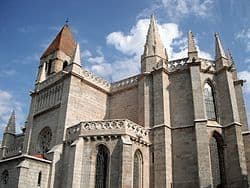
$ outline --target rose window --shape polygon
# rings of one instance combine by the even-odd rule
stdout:
[[[39,135],[39,146],[42,153],[45,153],[49,151],[52,138],[52,132],[50,128],[48,127],[44,127],[46,128],[42,129]]]

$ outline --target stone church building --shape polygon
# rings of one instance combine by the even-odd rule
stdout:
[[[230,53],[225,53],[218,34],[215,34],[215,60],[200,58],[192,32],[188,32],[188,52],[186,57],[170,61],[159,34],[154,16],[152,15],[143,54],[141,58],[141,73],[117,82],[111,83],[85,69],[80,59],[80,49],[73,36],[68,25],[64,26],[46,50],[41,57],[34,89],[31,93],[31,103],[27,120],[21,134],[17,134],[15,130],[15,115],[13,111],[5,130],[0,151],[0,188],[9,188],[137,188],[247,188],[250,181],[250,133],[248,129],[246,112],[242,92],[243,81],[238,78],[235,63]]]

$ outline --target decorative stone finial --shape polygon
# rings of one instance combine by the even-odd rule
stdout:
[[[191,62],[192,62],[196,61],[194,60],[198,58],[198,52],[195,42],[194,37],[191,31],[191,29],[188,33],[188,56]]]
[[[222,46],[221,41],[219,37],[218,33],[215,33],[215,60],[219,59],[220,58],[227,58],[225,54],[224,50]]]
[[[80,51],[80,47],[79,42],[76,47],[75,52],[73,57],[73,61],[72,62],[77,64],[81,66],[81,58]]]
[[[156,21],[154,15],[155,14],[152,14],[150,20],[149,28],[148,30],[146,42],[143,57],[150,56],[156,55],[165,59],[167,59],[167,55],[159,33]]]
[[[229,64],[229,66],[235,66],[234,60],[230,51],[230,49],[227,49],[227,54],[226,54]]]
[[[191,29],[188,33],[188,53],[197,52],[197,49],[195,43],[194,37],[192,32]]]
[[[8,122],[8,123],[5,129],[5,133],[8,133],[15,134],[16,130],[16,124],[15,111],[13,110]]]

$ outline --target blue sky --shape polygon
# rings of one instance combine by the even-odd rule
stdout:
[[[69,24],[76,39],[80,43],[83,66],[110,81],[114,81],[139,73],[140,58],[145,40],[150,14],[154,13],[157,18],[161,36],[171,59],[186,56],[186,33],[191,29],[194,34],[202,57],[214,58],[214,32],[219,32],[225,50],[230,48],[238,68],[239,76],[248,81],[244,87],[244,94],[248,110],[250,112],[250,17],[250,0],[146,0],[142,1],[126,0],[86,0],[82,1],[78,0],[67,1],[63,0],[45,0],[41,1],[21,0],[2,0],[0,8],[0,102],[0,136],[13,108],[16,112],[18,127],[22,127],[27,116],[30,101],[29,92],[33,87],[40,56],[64,24],[67,16],[70,20]]]

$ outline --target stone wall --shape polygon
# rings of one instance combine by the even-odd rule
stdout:
[[[247,170],[249,175],[250,173],[250,133],[249,131],[244,133],[243,134],[243,138],[244,144],[245,154],[246,160]],[[250,186],[250,176],[248,175],[248,183]]]
[[[110,137],[85,139],[81,137],[73,143],[65,145],[64,154],[63,169],[63,173],[66,177],[62,182],[61,187],[95,187],[96,161],[97,151],[98,145],[103,144],[108,148],[109,152],[109,156],[108,179],[107,177],[109,188],[117,188],[121,187],[126,188],[131,188],[133,181],[133,159],[135,151],[139,149],[143,156],[143,187],[149,187],[149,149],[141,144],[127,140],[129,143],[121,137]]]
[[[169,100],[170,102],[170,111],[171,123],[171,127],[179,127],[189,125],[193,125],[194,116],[193,112],[194,112],[193,108],[192,95],[192,90],[189,72],[185,71],[183,71],[178,74],[174,74],[170,75],[169,80],[170,84],[167,89],[169,90],[170,96]]]
[[[18,166],[20,168],[20,172],[19,179],[18,188],[25,188],[30,187],[34,188],[37,187],[42,188],[46,188],[49,186],[50,174],[50,163],[31,159],[26,159],[22,161]],[[41,173],[41,177],[40,186],[38,183],[39,173]]]
[[[59,129],[58,126],[59,126],[58,121],[59,116],[60,108],[56,108],[56,109],[50,111],[46,113],[44,113],[34,117],[33,123],[32,132],[30,143],[30,154],[33,155],[41,152],[38,142],[39,134],[42,129],[46,127],[48,127],[51,129],[52,133],[52,137],[50,149],[56,144],[56,141],[57,137],[56,137],[58,129]]]
[[[18,187],[18,183],[19,179],[20,169],[18,168],[17,167],[21,160],[11,160],[9,161],[1,161],[0,166],[0,177],[1,175],[0,186],[2,188],[16,188]],[[8,179],[6,184],[4,183],[3,178],[3,173],[6,169],[8,172]]]
[[[78,77],[72,76],[71,78],[70,85],[69,94],[68,92],[69,97],[67,107],[67,113],[65,118],[66,120],[65,125],[66,123],[66,127],[71,126],[80,122],[81,121],[96,120],[100,120],[104,119],[108,117],[107,110],[108,101],[107,93],[104,92],[92,85],[90,85],[83,80],[79,79]]]
[[[224,129],[224,134],[226,147],[225,148],[225,158],[227,182],[230,187],[247,187],[247,168],[245,159],[245,155],[243,143],[243,139],[241,133],[241,127],[234,125],[235,126],[230,126]]]
[[[129,89],[121,91],[122,92],[117,92],[113,94],[109,97],[109,119],[128,119],[132,121],[137,123],[138,121],[138,88],[136,87],[134,87]]]
[[[0,183],[0,187],[3,188],[23,188],[32,187],[46,188],[48,187],[50,170],[50,162],[45,160],[39,159],[33,158],[35,157],[29,157],[21,156],[13,159],[5,160],[0,162],[0,171],[1,177],[2,177],[3,171],[7,170],[9,175],[8,180],[6,184],[4,183],[2,178],[1,178]],[[38,183],[38,177],[40,172],[41,173],[41,177],[40,186]]]
[[[151,155],[150,182],[150,187],[156,187],[154,188],[162,187],[171,188],[172,186],[173,180],[172,175],[173,177],[172,150],[172,134],[170,129],[164,126],[154,128],[151,133],[152,141],[153,143],[150,149],[151,149]]]
[[[198,187],[199,183],[198,178],[198,167],[197,156],[196,145],[195,130],[193,126],[192,127],[182,128],[180,128],[172,130],[172,144],[173,166],[173,182],[175,188],[182,188],[187,187],[185,188],[194,187]]]

